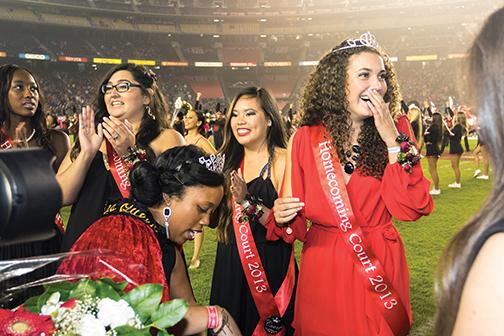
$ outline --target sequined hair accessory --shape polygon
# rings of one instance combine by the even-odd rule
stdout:
[[[332,52],[335,52],[343,50],[352,48],[367,47],[375,49],[379,49],[379,45],[375,36],[370,32],[364,32],[359,38],[355,39],[349,39],[345,40],[343,45],[342,46],[333,48]]]
[[[225,158],[225,154],[212,154],[209,156],[203,156],[198,159],[199,163],[206,167],[209,170],[218,173],[222,173],[224,166]]]

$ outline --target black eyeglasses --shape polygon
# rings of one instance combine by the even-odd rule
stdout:
[[[121,82],[114,85],[110,84],[105,84],[101,86],[101,91],[104,95],[110,92],[115,88],[117,92],[122,93],[129,91],[130,87],[135,87],[142,88],[142,86],[138,84],[134,84],[129,82]]]

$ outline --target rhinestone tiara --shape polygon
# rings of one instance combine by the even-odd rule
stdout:
[[[352,48],[365,47],[369,47],[374,49],[378,49],[379,45],[375,36],[370,32],[366,32],[359,36],[361,37],[354,39],[348,39],[344,41],[344,45],[338,48],[334,48],[331,52],[335,52],[343,50]]]
[[[225,155],[223,154],[219,154],[215,155],[213,154],[209,156],[203,156],[199,158],[199,163],[207,168],[208,170],[219,173],[222,173],[224,166],[225,159]]]

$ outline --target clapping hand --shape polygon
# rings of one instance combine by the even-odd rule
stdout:
[[[79,114],[79,126],[78,135],[81,148],[81,152],[88,152],[93,155],[97,152],[101,145],[103,138],[103,131],[102,124],[99,124],[95,129],[95,114],[93,109],[89,106],[84,106],[82,110],[81,114]]]
[[[122,121],[112,116],[108,116],[103,118],[103,126],[104,128],[103,133],[115,150],[120,156],[124,156],[129,153],[128,148],[135,145],[135,135],[133,132],[133,126],[128,120]]]
[[[20,122],[17,126],[15,130],[15,137],[13,141],[14,144],[13,147],[18,148],[28,148],[27,134],[26,123],[24,122]]]
[[[230,175],[231,179],[231,187],[230,187],[233,197],[237,203],[241,204],[245,198],[248,192],[246,183],[243,176],[240,167],[237,171],[233,170]]]

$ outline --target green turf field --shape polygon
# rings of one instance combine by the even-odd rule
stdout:
[[[414,321],[412,335],[431,335],[432,319],[434,312],[433,285],[434,271],[443,249],[453,235],[482,205],[491,188],[491,182],[473,179],[474,165],[472,161],[461,160],[462,184],[462,189],[450,189],[446,186],[454,180],[449,160],[441,159],[438,164],[442,194],[434,197],[435,209],[431,215],[423,218],[416,222],[408,223],[398,222],[397,226],[402,236],[406,249],[411,279],[411,300]],[[208,302],[212,276],[216,244],[214,231],[206,228],[205,239],[201,256],[201,265],[199,269],[189,271],[196,298],[200,303],[204,304]],[[185,246],[186,257],[189,263],[193,250],[193,242],[188,242]],[[422,159],[425,175],[430,178],[427,169],[427,162]],[[297,258],[302,244],[296,244]],[[65,210],[64,217],[69,213]]]
[[[474,165],[472,161],[461,161],[462,183],[462,189],[450,189],[446,186],[455,180],[449,160],[441,159],[438,164],[442,194],[434,197],[435,209],[431,215],[423,218],[416,222],[398,222],[397,226],[402,236],[406,249],[410,272],[411,282],[411,300],[414,322],[412,335],[431,335],[432,318],[434,313],[433,282],[434,271],[443,249],[453,235],[480,207],[484,201],[491,187],[491,182],[473,179]],[[207,229],[201,257],[201,265],[199,269],[190,271],[191,280],[197,299],[202,303],[208,303],[216,245],[214,231]],[[185,244],[186,257],[189,263],[193,250],[193,242]],[[425,174],[430,179],[427,169],[427,162],[422,161]],[[297,244],[296,249],[298,258],[301,244]]]

